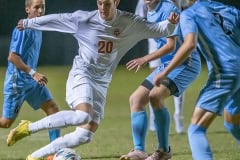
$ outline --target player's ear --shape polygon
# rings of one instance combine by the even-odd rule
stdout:
[[[120,0],[114,0],[115,5],[117,8],[118,4],[119,6]]]
[[[30,12],[30,11],[29,7],[27,7],[26,6],[25,11],[28,15]]]

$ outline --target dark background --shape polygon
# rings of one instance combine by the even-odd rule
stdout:
[[[39,61],[39,65],[66,65],[71,64],[74,57],[77,53],[78,47],[76,41],[71,35],[57,32],[43,32],[43,42],[40,56]],[[16,24],[18,20],[22,18],[26,18],[25,9],[25,5],[24,7],[25,0],[0,0],[0,62],[0,66],[5,66],[7,63],[7,58],[9,49],[9,45],[12,31]],[[96,0],[46,0],[46,14],[65,12],[72,12],[79,9],[84,10],[92,10],[96,9]],[[120,63],[124,64],[130,59],[145,55],[147,52],[147,41],[143,40],[130,50],[123,58]],[[121,0],[119,7],[119,9],[124,10],[131,12],[134,12],[137,0]],[[221,1],[235,6],[240,8],[240,0],[231,0],[230,2],[226,0],[221,0]]]

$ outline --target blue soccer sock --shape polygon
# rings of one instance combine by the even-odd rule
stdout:
[[[135,112],[131,113],[131,117],[132,133],[133,140],[134,146],[134,150],[138,150],[145,151],[145,141],[147,129],[147,126],[148,120],[146,111],[141,111],[139,112]]]
[[[60,129],[53,129],[48,131],[49,133],[50,142],[51,142],[57,138],[60,137]]]
[[[224,124],[225,128],[229,131],[228,132],[232,134],[235,139],[236,139],[239,144],[240,144],[240,124],[235,125],[227,122],[225,121],[224,120]]]
[[[213,158],[212,152],[209,145],[208,141],[206,137],[206,128],[194,124],[190,124],[189,128],[188,129],[188,137],[190,146],[192,153],[193,159],[196,160],[212,160]]]
[[[168,152],[169,150],[169,145],[168,141],[170,122],[170,115],[167,108],[163,107],[165,108],[159,109],[154,110],[155,120],[155,125],[158,141],[158,149],[162,148],[165,152]]]

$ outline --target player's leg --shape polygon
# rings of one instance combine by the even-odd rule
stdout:
[[[180,134],[184,132],[184,129],[183,114],[184,100],[185,96],[184,96],[185,94],[184,93],[182,94],[181,95],[177,97],[178,96],[173,96],[174,102],[174,107],[175,109],[173,117],[175,125],[175,128],[176,132]]]
[[[226,105],[227,100],[235,91],[237,87],[238,83],[236,83],[236,78],[234,74],[222,74],[220,80],[215,80],[215,75],[210,73],[209,79],[204,87],[200,93],[197,104],[195,110],[193,114],[191,123],[188,129],[188,137],[190,146],[192,153],[193,159],[196,160],[208,159],[211,160],[213,159],[213,154],[210,147],[209,143],[206,137],[206,133],[208,128],[213,121],[217,115],[221,115],[223,110],[224,105]],[[212,73],[214,72],[209,72]]]
[[[22,94],[5,94],[4,97],[4,99],[2,111],[2,116],[0,118],[0,128],[7,128],[11,127],[11,126],[15,120],[18,115],[19,112],[22,105],[24,101],[25,96]]]
[[[41,109],[47,114],[47,116],[55,113],[59,111],[57,104],[52,100],[48,100],[50,101],[47,101],[41,105]],[[49,133],[50,142],[54,140],[60,136],[60,130],[58,129],[52,129],[48,131]]]
[[[99,124],[93,121],[92,120],[89,124],[83,125],[79,127],[76,127],[76,130],[63,136],[58,138],[49,144],[35,151],[31,154],[31,157],[38,158],[47,157],[45,156],[51,155],[57,152],[59,149],[64,148],[73,148],[90,142],[91,141],[93,136],[97,129]]]
[[[167,160],[171,158],[172,156],[168,142],[169,129],[170,123],[170,115],[167,108],[165,107],[164,103],[164,99],[170,96],[171,95],[171,91],[165,86],[161,84],[160,87],[155,87],[151,90],[150,95],[150,101],[153,107],[155,119],[155,125],[158,141],[158,149],[150,156],[145,160],[159,160],[157,159]]]
[[[90,80],[85,77],[81,78],[70,73],[70,75],[67,82],[67,101],[70,107],[77,110],[66,110],[55,113],[48,116],[40,120],[33,123],[26,121],[22,122],[24,123],[20,123],[18,127],[10,131],[9,136],[8,134],[7,142],[9,146],[13,145],[17,141],[33,133],[46,129],[56,129],[61,128],[67,126],[74,126],[86,124],[90,122],[91,121],[91,117],[90,113],[92,112],[93,100],[93,88]],[[30,104],[34,107],[34,103]],[[29,98],[29,103],[31,102]],[[78,94],[81,93],[81,95]],[[80,79],[75,79],[78,78]]]
[[[61,111],[54,114],[48,116],[37,121],[32,123],[29,121],[23,121],[15,128],[11,130],[8,136],[7,141],[7,145],[11,146],[23,138],[32,134],[33,133],[46,129],[56,129],[68,126],[73,126],[85,124],[89,122],[90,122],[91,118],[88,112],[83,111],[79,110],[74,111],[72,110],[64,110],[66,111]],[[88,104],[81,104],[88,107],[89,107]]]
[[[151,90],[150,95],[150,101],[152,105],[154,113],[155,119],[155,125],[158,141],[158,149],[162,149],[165,151],[163,152],[168,152],[169,148],[168,137],[169,133],[170,119],[170,115],[168,110],[164,103],[165,98],[169,97],[171,95],[171,91],[165,86],[164,85],[160,85],[160,87],[155,87]]]
[[[226,107],[225,106],[224,115],[224,125],[228,132],[232,134],[233,136],[237,141],[240,145],[240,88],[232,97],[229,101]]]
[[[33,109],[36,110],[40,108],[45,112],[47,116],[55,113],[59,111],[57,104],[54,102],[52,96],[50,92],[46,86],[43,87],[36,83],[32,89],[26,91],[26,100]],[[47,132],[49,132],[49,136],[50,140],[51,141],[59,137],[60,135],[60,130],[58,129],[51,129]]]
[[[90,80],[89,83],[80,85],[80,87],[73,87],[75,88],[70,96],[67,93],[67,101],[70,106],[76,110],[76,112],[83,111],[87,113],[88,112],[91,117],[91,121],[88,123],[82,125],[75,130],[75,131],[65,135],[62,137],[58,138],[52,142],[48,145],[36,151],[31,154],[32,157],[36,157],[38,158],[47,156],[56,153],[57,150],[61,148],[67,148],[65,147],[71,148],[76,147],[83,144],[89,143],[92,139],[93,135],[96,131],[100,123],[100,121],[103,117],[105,113],[103,113],[106,100],[106,96],[108,83],[103,84],[103,83],[100,84],[96,83],[92,84]],[[81,92],[85,92],[80,95],[75,93],[82,93]],[[79,88],[82,91],[80,92],[79,92]],[[72,99],[76,99],[74,100],[72,102]],[[85,98],[82,97],[87,97]],[[84,103],[81,102],[86,102]],[[64,117],[63,115],[62,118]]]
[[[148,119],[147,118],[147,113],[145,109],[145,107],[149,101],[149,89],[148,89],[142,85],[138,87],[130,97],[130,102],[131,116],[132,137],[133,138],[134,150],[125,155],[122,155],[120,158],[121,160],[134,159],[144,160],[147,156],[147,154],[145,152],[145,140],[146,136]]]
[[[189,125],[188,132],[188,137],[190,146],[192,153],[193,159],[196,160],[208,159],[211,160],[213,159],[212,152],[210,146],[206,137],[206,133],[209,126],[216,117],[217,116],[216,113],[210,112],[205,110],[198,107],[196,107],[193,114],[191,124]]]

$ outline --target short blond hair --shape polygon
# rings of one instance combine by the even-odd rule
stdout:
[[[32,0],[25,0],[25,7],[28,7],[32,5]]]

